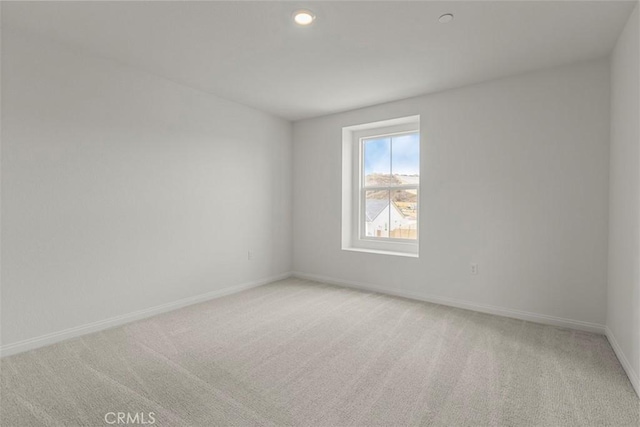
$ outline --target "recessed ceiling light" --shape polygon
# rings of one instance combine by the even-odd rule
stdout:
[[[295,12],[294,11],[293,17],[294,21],[299,25],[305,26],[310,24],[314,21],[316,17],[315,16],[311,11],[307,10],[299,10]]]
[[[438,20],[439,23],[448,23],[452,21],[454,17],[453,14],[447,13],[449,14],[444,14],[439,17]]]

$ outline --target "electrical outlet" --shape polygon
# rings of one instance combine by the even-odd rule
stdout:
[[[479,264],[474,263],[470,264],[470,271],[472,275],[477,275],[478,273],[478,265]]]
[[[250,261],[254,258],[254,254],[253,251],[248,251],[247,256],[248,261]]]

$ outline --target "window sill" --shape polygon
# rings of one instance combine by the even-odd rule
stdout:
[[[381,255],[387,255],[407,257],[414,258],[419,258],[419,253],[402,252],[398,251],[382,250],[372,249],[353,247],[343,247],[342,250],[348,251],[369,253]]]

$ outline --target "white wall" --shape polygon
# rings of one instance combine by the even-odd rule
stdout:
[[[609,246],[607,331],[610,340],[640,395],[640,301],[640,110],[639,8],[637,5],[617,43],[611,59],[611,120]]]
[[[2,30],[2,347],[44,335],[241,284],[279,275],[291,269],[291,124],[284,120],[106,60],[80,54],[59,45]],[[247,250],[254,250],[254,260],[248,261]]]
[[[603,331],[606,314],[609,116],[609,64],[605,59],[495,81],[358,110],[294,123],[294,270],[300,275],[371,287],[385,291],[481,308],[492,306],[490,311],[518,315],[514,310],[546,316],[552,322]],[[341,250],[341,127],[419,114],[422,128],[422,172],[419,259]],[[472,277],[469,270],[472,262],[478,263],[480,274]]]

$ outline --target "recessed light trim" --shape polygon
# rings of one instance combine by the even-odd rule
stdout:
[[[449,13],[441,15],[438,19],[438,22],[441,23],[447,23],[451,22],[454,18],[454,15],[450,13]]]
[[[295,23],[301,26],[305,26],[309,25],[313,23],[316,17],[314,13],[308,10],[298,10],[293,13],[293,19]]]

